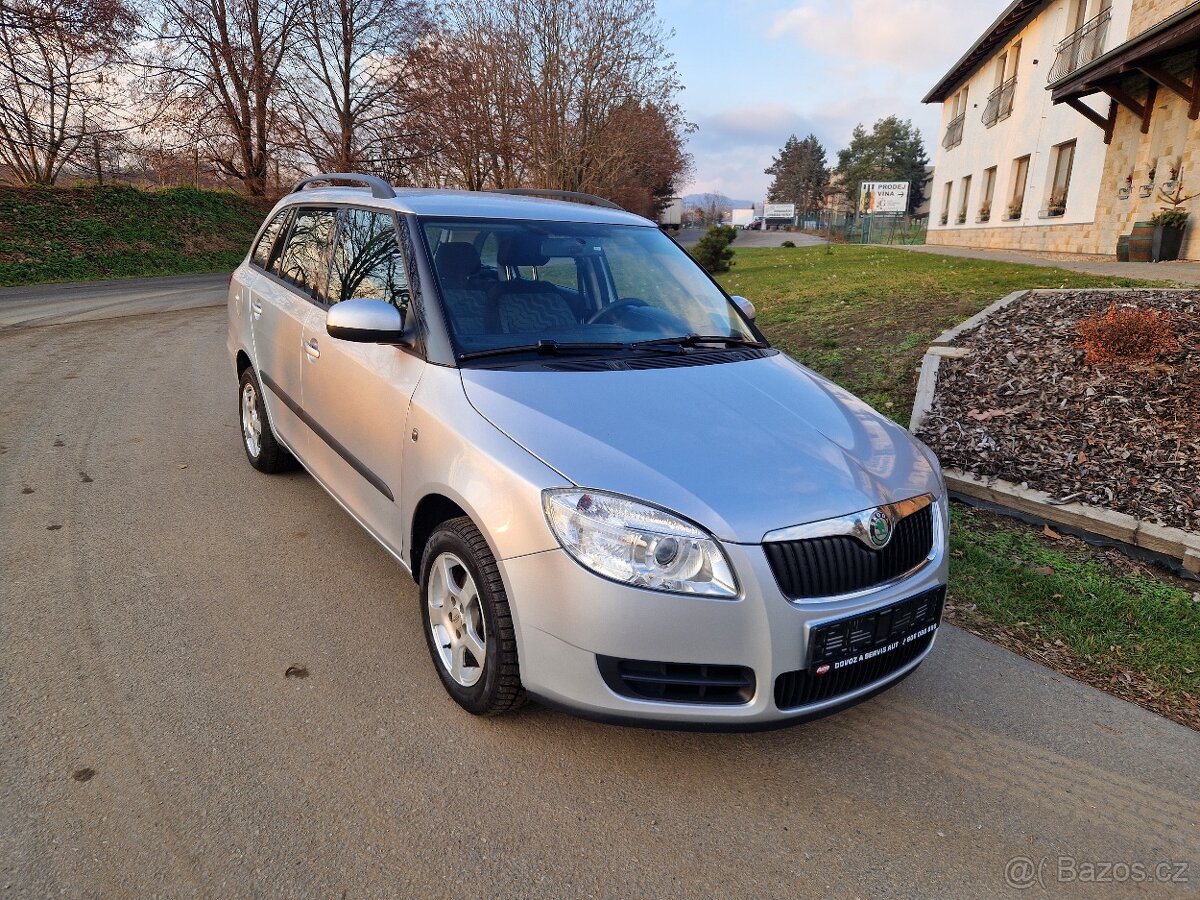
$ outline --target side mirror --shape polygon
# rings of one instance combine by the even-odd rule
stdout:
[[[754,321],[756,317],[756,309],[753,303],[744,297],[735,295],[731,298],[741,311],[750,321]]]
[[[329,309],[326,319],[326,330],[330,336],[341,340],[364,343],[388,343],[412,346],[414,342],[411,334],[405,332],[402,314],[395,306],[380,300],[359,298],[339,302]]]

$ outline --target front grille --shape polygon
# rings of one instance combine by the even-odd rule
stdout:
[[[887,546],[880,550],[870,548],[856,538],[848,535],[827,536],[793,541],[767,542],[763,546],[773,573],[782,592],[791,599],[805,599],[844,594],[866,589],[898,577],[916,566],[929,555],[933,546],[933,504],[929,504],[899,521]]]
[[[809,650],[809,668],[779,675],[775,684],[775,704],[782,709],[797,708],[836,698],[872,684],[903,668],[921,656],[933,642],[944,604],[945,587],[893,605],[814,628]]]
[[[597,661],[600,672],[606,683],[614,692],[627,697],[682,703],[725,704],[741,704],[749,702],[755,691],[755,676],[751,669],[738,666],[670,663],[621,659],[597,655]]]

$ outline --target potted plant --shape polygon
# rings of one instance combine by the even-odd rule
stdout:
[[[1179,170],[1178,161],[1170,167],[1170,172],[1168,180],[1163,183],[1160,188],[1160,193],[1171,194],[1176,190],[1178,183]]]
[[[1047,211],[1048,217],[1059,217],[1065,215],[1066,196],[1064,191],[1055,191],[1051,196]]]
[[[967,216],[965,209],[958,212],[956,223],[959,224],[965,224]]]
[[[978,222],[983,223],[990,221],[990,203],[984,202],[986,203],[981,204],[979,211]]]
[[[1021,218],[1023,204],[1019,201],[1014,201],[1008,205],[1008,220],[1017,220]]]
[[[940,225],[944,226],[948,224],[948,213],[944,212],[940,215]]]
[[[1139,192],[1140,198],[1147,198],[1152,196],[1156,174],[1156,168],[1152,168],[1147,172],[1148,182],[1141,185]]]
[[[1119,188],[1118,195],[1120,200],[1128,200],[1131,196],[1134,173],[1131,171],[1126,177],[1124,186]]]
[[[1149,220],[1154,227],[1151,254],[1151,258],[1153,262],[1177,260],[1182,246],[1183,238],[1189,213],[1182,205],[1200,194],[1184,195],[1182,181],[1174,177],[1175,187],[1172,192],[1168,192],[1163,188],[1159,188],[1160,199],[1169,206],[1164,207]]]

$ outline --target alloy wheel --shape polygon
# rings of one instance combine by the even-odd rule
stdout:
[[[463,687],[473,687],[482,677],[486,660],[486,625],[478,589],[471,574],[461,559],[453,553],[446,552],[439,555],[430,569],[427,599],[430,627],[439,660],[454,682]]]

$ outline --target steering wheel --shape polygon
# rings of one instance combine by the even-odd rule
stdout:
[[[618,300],[595,313],[587,319],[586,324],[599,324],[604,323],[615,324],[615,320],[626,310],[632,308],[649,306],[648,302],[635,296]]]

